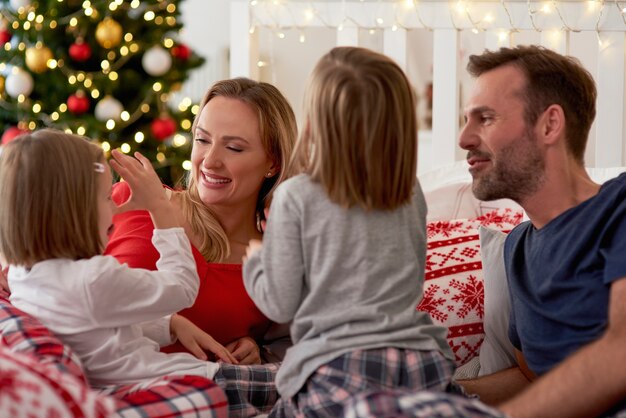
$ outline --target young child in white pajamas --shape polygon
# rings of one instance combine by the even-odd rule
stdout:
[[[134,158],[113,150],[111,165],[130,185],[133,192],[129,202],[118,209],[111,199],[112,176],[101,148],[84,138],[54,130],[45,129],[21,136],[3,147],[0,157],[0,252],[9,265],[8,280],[12,305],[38,319],[79,355],[91,386],[104,389],[121,384],[135,384],[138,389],[165,375],[197,375],[212,379],[225,390],[234,410],[259,412],[268,409],[276,400],[273,382],[275,366],[237,366],[231,353],[176,312],[193,304],[198,291],[199,281],[189,241],[170,204],[168,196],[149,161],[137,152]],[[161,256],[157,264],[158,271],[135,269],[119,264],[114,257],[101,255],[112,227],[112,217],[116,210],[148,209],[156,228],[152,240]],[[186,353],[167,354],[159,351],[160,345],[169,345],[176,336],[184,343],[202,338],[206,347],[225,363],[210,362]],[[240,373],[260,378],[259,382],[247,381],[241,388],[234,385]],[[259,396],[255,386],[261,387],[266,396]],[[254,399],[257,405],[242,405]]]

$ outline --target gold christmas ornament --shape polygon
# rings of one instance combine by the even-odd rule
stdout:
[[[98,24],[95,35],[98,42],[103,48],[109,49],[114,47],[120,44],[122,37],[123,31],[121,26],[118,22],[111,18],[107,18],[106,18]]]
[[[2,76],[0,76],[0,95],[4,94],[5,88],[5,78]]]
[[[48,70],[47,64],[49,60],[53,59],[53,55],[51,50],[47,47],[40,43],[38,43],[33,47],[27,48],[25,55],[25,61],[28,68],[32,71],[36,73],[42,73]]]

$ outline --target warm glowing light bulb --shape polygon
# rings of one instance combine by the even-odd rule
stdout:
[[[552,7],[551,3],[547,2],[546,3],[545,2],[541,8],[541,11],[544,13],[548,14],[552,12]]]
[[[187,140],[185,136],[180,134],[176,134],[173,138],[173,145],[176,147],[180,147],[186,144],[187,142]]]

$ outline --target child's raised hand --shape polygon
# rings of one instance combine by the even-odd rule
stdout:
[[[165,190],[150,161],[138,152],[135,151],[134,158],[124,154],[118,150],[112,150],[113,159],[109,161],[113,168],[130,186],[132,193],[130,199],[125,203],[118,207],[119,212],[138,209],[145,209],[149,211],[156,228],[163,229],[181,226],[170,203]]]
[[[237,360],[228,350],[209,335],[203,331],[186,318],[177,314],[171,316],[170,327],[171,333],[177,337],[178,339],[193,355],[202,360],[207,360],[206,350],[214,353],[217,358],[227,363],[234,364],[238,364]]]
[[[246,253],[243,257],[243,263],[245,263],[251,256],[262,248],[262,242],[259,240],[254,239],[250,240],[248,245],[246,249]]]
[[[109,163],[115,171],[128,183],[132,191],[131,198],[124,204],[119,207],[120,211],[140,209],[152,210],[159,207],[167,199],[165,190],[152,165],[150,161],[138,152],[135,152],[134,158],[124,154],[118,150],[111,150],[112,158]]]

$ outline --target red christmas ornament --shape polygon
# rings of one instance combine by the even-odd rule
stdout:
[[[3,45],[11,40],[12,36],[12,35],[8,30],[4,29],[0,29],[0,45]]]
[[[90,102],[88,98],[83,91],[78,91],[77,93],[72,95],[68,97],[67,104],[68,110],[74,114],[79,115],[84,113],[88,111],[90,107]]]
[[[151,131],[153,135],[158,141],[162,141],[175,133],[177,128],[176,122],[168,116],[161,116],[153,121],[151,124]]]
[[[12,126],[4,131],[4,132],[1,139],[1,144],[3,145],[7,144],[17,137],[23,134],[30,132],[29,130],[22,129],[16,126]]]
[[[189,47],[184,44],[178,44],[171,49],[171,54],[173,57],[183,61],[185,61],[189,59],[191,55],[191,50]]]
[[[71,45],[69,49],[69,54],[71,58],[75,61],[82,62],[87,60],[92,56],[92,51],[89,45],[79,38],[76,42]]]

